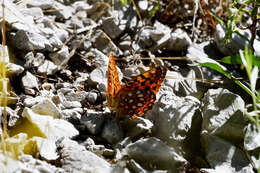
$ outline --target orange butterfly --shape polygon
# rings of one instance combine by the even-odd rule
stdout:
[[[151,110],[156,100],[156,95],[159,90],[162,83],[166,76],[167,68],[165,67],[157,67],[143,73],[137,76],[131,80],[127,82],[124,86],[121,86],[120,83],[113,54],[111,52],[109,59],[108,69],[107,74],[107,93],[106,91],[107,106],[112,110],[119,111],[116,113],[121,113],[130,118],[135,118],[141,116],[149,110]]]

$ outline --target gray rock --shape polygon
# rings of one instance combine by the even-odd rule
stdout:
[[[34,89],[29,88],[25,88],[25,94],[31,95],[35,95],[36,93]]]
[[[133,172],[148,173],[152,171],[148,171],[144,169],[136,162],[132,159],[130,160],[129,161],[127,165],[128,166],[130,170],[135,171]],[[152,173],[169,173],[169,171],[165,170],[153,170]]]
[[[120,49],[126,51],[131,49],[132,41],[131,42],[131,37],[129,36],[125,37],[124,36],[122,41],[121,39],[118,45]]]
[[[101,132],[102,131],[102,127],[104,123],[105,119],[104,115],[100,112],[96,112],[92,110],[88,110],[88,112],[84,115],[81,117],[80,122],[82,128],[87,130],[88,131],[92,134],[95,135]]]
[[[87,2],[83,1],[77,1],[72,4],[73,8],[75,8],[76,11],[85,11],[91,8],[90,7],[90,6]]]
[[[78,121],[81,119],[82,116],[80,115],[83,114],[83,109],[81,108],[71,108],[69,109],[63,109],[62,112],[61,110],[62,118],[71,121],[69,122]]]
[[[166,90],[165,92],[162,86],[160,93],[157,95],[162,95],[157,103],[156,102],[152,111],[148,112],[148,118],[151,119],[154,124],[152,131],[152,135],[158,138],[167,143],[170,147],[175,148],[176,152],[181,156],[186,158],[192,156],[196,151],[199,143],[199,135],[200,129],[191,127],[201,127],[200,121],[194,121],[201,117],[195,113],[198,111],[200,104],[199,100],[191,96],[181,97],[174,96],[172,93]],[[187,145],[187,143],[193,143],[193,146]]]
[[[255,124],[249,123],[246,128],[245,138],[244,143],[244,147],[247,151],[254,150],[260,147],[260,135],[259,130]]]
[[[37,53],[35,57],[33,53],[34,52],[28,52],[24,57],[24,58],[26,61],[24,67],[28,69],[31,68],[37,67],[44,63],[45,56],[41,53]]]
[[[138,2],[138,7],[139,7],[141,11],[145,11],[148,10],[148,1],[146,0],[142,0]]]
[[[245,153],[241,150],[230,143],[216,136],[212,136],[212,135],[206,133],[202,133],[201,137],[203,149],[206,155],[206,158],[211,167],[217,170],[228,170],[228,172],[233,173],[254,173],[253,168]],[[224,169],[219,169],[222,168]]]
[[[57,89],[64,88],[71,88],[74,86],[72,84],[67,82],[62,82],[64,83],[56,83],[56,87]]]
[[[217,24],[216,29],[216,36],[215,41],[219,50],[224,54],[227,55],[235,55],[239,53],[239,50],[243,50],[245,47],[249,45],[249,42],[240,36],[236,34],[233,34],[231,39],[230,40],[227,44],[224,44],[223,40],[227,31],[221,24]],[[249,40],[250,40],[251,36],[251,33],[249,29],[245,30],[238,30],[238,32]],[[259,55],[260,51],[255,48],[259,47],[260,43],[259,39],[256,38],[254,41],[254,47],[259,57],[260,53]]]
[[[54,85],[50,83],[46,83],[48,82],[42,84],[42,88],[45,90],[52,91],[50,90],[54,90]]]
[[[29,7],[39,7],[44,10],[53,8],[54,0],[32,0],[29,2],[25,4]]]
[[[43,36],[35,32],[22,30],[20,30],[16,32],[15,35],[11,36],[11,40],[15,47],[19,48],[18,49],[30,51],[42,50],[46,48],[47,47],[51,47],[51,46],[48,40]]]
[[[40,102],[45,99],[47,99],[42,96],[38,96],[36,97],[28,97],[24,99],[24,103],[25,107],[31,107],[36,104]]]
[[[89,93],[85,91],[76,91],[76,92],[73,90],[68,91],[70,92],[64,93],[64,94],[67,101],[77,101],[82,103],[85,102],[86,98],[87,98]],[[59,91],[60,92],[62,89],[59,90]]]
[[[50,164],[45,161],[42,161],[38,159],[33,158],[31,155],[24,155],[26,154],[19,156],[20,166],[21,172],[29,172],[27,173],[36,172],[41,172],[50,173],[54,172],[65,173],[66,171],[61,168],[56,167]],[[14,171],[17,172],[17,171],[18,170]]]
[[[15,110],[13,110],[9,107],[5,107],[5,109],[8,119],[7,123],[9,127],[11,127],[15,125],[16,125],[16,123],[19,118],[19,116]],[[1,121],[4,121],[2,120],[3,116],[4,107],[0,107],[0,111]]]
[[[141,117],[137,117],[137,118],[129,120],[130,119],[125,120],[122,125],[123,128],[125,129],[126,135],[127,136],[131,138],[139,137],[140,136],[145,134],[146,133],[151,132],[153,125],[153,123],[149,120]]]
[[[251,160],[252,161],[255,168],[259,168],[260,166],[259,153],[260,147],[259,143],[260,135],[258,127],[253,123],[249,123],[246,128],[246,130],[244,140],[244,148],[248,154]]]
[[[42,74],[53,75],[56,71],[58,67],[52,62],[48,60],[45,60],[43,64],[38,67],[37,72]]]
[[[103,19],[102,21],[102,25],[103,29],[108,36],[112,39],[114,39],[121,35],[124,31],[125,30],[127,21],[125,20],[120,20],[114,15],[115,16],[108,17]]]
[[[52,13],[59,19],[65,20],[70,18],[74,12],[75,11],[73,7],[72,9],[72,7],[63,5],[63,4],[56,1],[54,1],[52,8],[53,8],[53,12]]]
[[[155,168],[157,169],[170,170],[173,172],[180,172],[177,170],[180,170],[187,162],[184,158],[180,157],[174,150],[169,147],[157,138],[151,137],[152,138],[141,139],[131,144],[126,147],[126,151],[129,156],[129,157],[133,159],[143,167],[150,170]]]
[[[37,79],[34,75],[27,71],[26,73],[22,78],[22,85],[25,89],[28,88],[32,89],[33,88],[39,89],[38,87],[38,83]]]
[[[107,67],[103,67],[101,68],[97,68],[90,73],[90,80],[94,82],[98,83],[98,87],[100,90],[101,91],[106,91],[107,85],[107,74],[106,76],[107,71]],[[122,79],[123,75],[120,69],[118,67],[117,70],[120,82]]]
[[[89,74],[87,73],[77,73],[77,74],[79,77],[78,76],[74,82],[74,86],[77,85],[82,85],[86,84],[89,79]]]
[[[25,8],[20,10],[22,14],[24,14],[25,17],[29,17],[28,16],[33,18],[35,21],[35,19],[43,17],[43,13],[41,8],[35,7],[33,8]]]
[[[51,99],[47,98],[46,98],[44,99],[43,99],[36,104],[31,107],[32,111],[37,112],[39,114],[47,115],[51,116],[55,118],[59,118],[61,117],[61,113],[57,106],[53,103]]]
[[[61,141],[60,146],[62,146],[62,148],[60,152],[61,154],[61,168],[65,170],[66,172],[70,172],[72,171],[75,173],[80,173],[84,172],[93,173],[110,173],[111,171],[111,166],[108,162],[101,158],[91,152],[87,151],[84,147],[78,144],[74,141],[73,141],[66,138],[65,139]]]
[[[71,101],[67,100],[63,93],[61,91],[60,93],[61,88],[58,93],[59,94],[57,94],[60,100],[60,102],[63,107],[63,109],[76,108],[81,108],[82,106],[80,102],[78,101]]]
[[[113,52],[120,55],[121,54],[123,53],[120,50],[112,41],[102,30],[97,30],[97,31],[92,33],[95,35],[91,36],[91,41],[94,47],[96,48],[105,54],[107,54],[107,55],[111,52]]]
[[[245,104],[240,96],[230,92],[225,89],[220,88],[218,89],[210,89],[204,96],[201,107],[203,120],[202,123],[202,131],[206,131],[207,133],[221,137],[231,142],[236,143],[241,143],[244,139],[244,130],[247,124],[247,119],[244,114]]]
[[[86,97],[89,103],[93,104],[96,103],[98,95],[96,94],[98,93],[92,92],[88,92],[87,95],[87,97]]]
[[[107,67],[108,65],[108,60],[109,60],[107,56],[103,53],[97,49],[91,49],[91,50],[87,55],[89,56],[89,60],[91,58],[96,63],[94,64],[98,67]]]
[[[172,50],[173,51],[180,51],[186,49],[192,42],[188,36],[185,32],[179,29],[173,32],[171,30],[168,26],[164,25],[157,21],[156,21],[154,25],[154,27],[151,27],[147,26],[142,29],[139,34],[136,42],[135,49],[139,50],[140,49],[149,47],[148,48],[153,52],[155,52],[161,49],[167,49],[168,51]]]
[[[5,66],[7,74],[12,76],[13,75],[17,75],[21,74],[24,70],[25,69],[21,66],[13,63],[6,63]]]
[[[60,65],[68,56],[69,58],[69,51],[67,46],[63,46],[62,49],[58,50],[60,51],[54,52],[49,54],[49,56],[52,61],[52,63],[53,61],[55,65]],[[65,63],[64,65],[66,65]]]
[[[88,150],[98,155],[98,156],[102,156],[105,149],[105,146],[103,145],[95,145],[95,143],[93,139],[89,138],[88,138],[84,141],[85,142],[80,144],[84,146],[85,146],[87,150]]]
[[[193,44],[189,46],[187,52],[186,56],[189,57],[191,61],[198,63],[208,63],[206,62],[214,63],[220,66],[224,69],[226,69],[225,67],[216,61],[211,58],[213,57],[217,57],[221,56],[219,52],[217,50],[216,45],[211,43],[212,42],[204,42],[200,44]],[[198,73],[196,73],[196,78],[203,78],[213,80],[217,79],[215,80],[223,79],[223,75],[222,75],[218,72],[212,69],[204,67],[200,67],[200,74]]]
[[[114,119],[112,119],[108,120],[108,118],[104,125],[103,129],[101,133],[102,138],[103,138],[107,141],[112,144],[116,144],[117,143],[121,140],[122,140],[123,136],[123,132],[121,128],[118,124],[118,122]]]

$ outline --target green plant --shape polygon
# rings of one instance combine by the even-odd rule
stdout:
[[[228,12],[229,16],[226,22],[217,17],[213,14],[212,14],[216,19],[219,23],[221,23],[225,27],[227,31],[224,38],[224,41],[227,42],[231,39],[233,34],[236,34],[243,38],[249,42],[250,49],[254,52],[255,51],[253,46],[256,35],[257,23],[258,22],[260,18],[259,14],[260,0],[246,0],[242,1],[236,0],[232,0],[232,8],[229,8]],[[250,40],[244,36],[240,33],[240,30],[246,30],[244,29],[249,29],[251,33],[251,37]],[[251,23],[249,24],[244,21],[248,21],[248,19],[251,19]]]

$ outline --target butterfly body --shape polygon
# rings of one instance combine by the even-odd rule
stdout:
[[[106,97],[107,99],[107,104],[110,109],[122,114],[130,118],[135,118],[141,116],[148,111],[151,110],[156,100],[156,93],[158,92],[167,72],[167,67],[156,67],[141,74],[137,76],[131,80],[126,83],[125,85],[121,86],[116,68],[115,60],[113,55],[111,53],[109,60],[108,70],[107,74],[108,80]]]

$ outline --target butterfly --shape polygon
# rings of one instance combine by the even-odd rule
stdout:
[[[107,74],[107,91],[106,93],[107,105],[110,109],[122,114],[132,119],[141,116],[149,110],[151,110],[156,100],[156,95],[160,88],[162,83],[166,76],[167,68],[165,67],[155,67],[135,77],[122,86],[120,84],[119,78],[114,57],[114,56],[111,52],[109,59]]]

